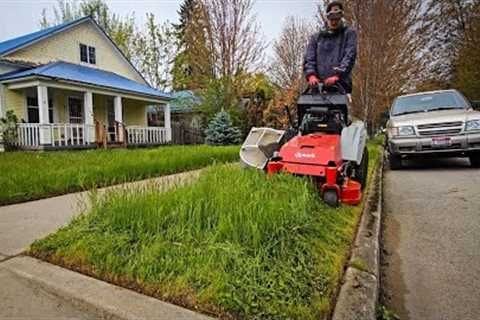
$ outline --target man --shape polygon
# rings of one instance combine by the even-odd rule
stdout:
[[[326,24],[325,29],[313,35],[308,44],[305,58],[304,71],[307,81],[311,86],[315,86],[323,81],[325,85],[331,86],[337,83],[341,84],[348,93],[352,93],[352,77],[351,73],[355,63],[357,52],[357,36],[354,30],[345,25],[343,18],[344,16],[344,8],[342,3],[338,1],[333,1],[326,7]]]

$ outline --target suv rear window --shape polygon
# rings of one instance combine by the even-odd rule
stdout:
[[[466,101],[461,97],[455,93],[451,92],[442,92],[438,93],[424,94],[414,96],[400,97],[395,100],[392,110],[392,116],[411,113],[434,111],[435,110],[461,109],[466,107],[467,105]]]

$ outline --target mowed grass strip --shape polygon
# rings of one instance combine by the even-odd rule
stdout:
[[[204,171],[196,182],[162,193],[154,190],[109,192],[104,198],[93,198],[93,208],[91,212],[78,218],[67,227],[32,245],[30,252],[33,256],[83,272],[102,279],[135,289],[158,298],[223,318],[247,319],[323,319],[328,317],[332,307],[362,208],[342,206],[338,209],[329,208],[320,201],[316,188],[306,179],[285,175],[267,176],[260,172],[229,165],[217,165]],[[380,145],[370,145],[371,171],[379,159]]]
[[[200,168],[216,163],[224,163],[238,160],[239,146],[217,147],[200,145],[198,146],[166,146],[149,149],[130,149],[74,151],[56,152],[24,152],[0,153],[0,205],[20,202],[83,190],[176,173]]]

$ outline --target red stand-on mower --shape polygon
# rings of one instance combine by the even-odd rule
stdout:
[[[338,206],[339,202],[355,206],[361,202],[362,190],[366,184],[368,168],[368,151],[366,147],[367,132],[362,121],[351,123],[348,116],[349,104],[349,97],[341,87],[328,87],[320,86],[319,90],[311,90],[299,98],[297,105],[297,122],[293,122],[289,114],[291,124],[289,129],[285,131],[268,128],[252,128],[240,151],[240,157],[243,164],[266,171],[270,174],[285,172],[296,175],[312,177],[319,188],[320,193],[324,201],[331,206]]]

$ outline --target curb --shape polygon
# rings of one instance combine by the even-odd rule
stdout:
[[[379,291],[379,287],[380,273],[379,269],[380,253],[380,239],[383,197],[383,185],[384,153],[382,152],[380,158],[380,162],[376,170],[369,192],[368,198],[361,219],[348,265],[343,279],[343,283],[338,296],[336,305],[333,313],[332,320],[376,320],[376,309]]]
[[[138,320],[156,319],[163,320],[185,319],[198,320],[207,320],[211,318],[183,308],[107,283],[27,256],[20,256],[4,262],[0,264],[0,269],[4,269],[14,276],[26,281],[65,301],[82,310],[88,310],[97,314],[99,319]]]

